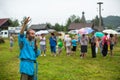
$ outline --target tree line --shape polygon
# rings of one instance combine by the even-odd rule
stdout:
[[[82,19],[78,16],[74,15],[71,15],[67,20],[64,26],[62,23],[62,25],[58,23],[55,23],[55,25],[53,25],[50,23],[46,23],[48,28],[51,28],[56,30],[57,31],[66,31],[64,32],[68,31],[69,25],[72,23],[83,23]],[[15,27],[22,25],[22,24],[24,21],[26,17],[23,17],[22,21],[20,21],[20,24],[18,19],[14,19],[13,21],[13,19],[9,19],[10,26]],[[93,18],[90,22],[94,23],[94,26],[98,26],[99,24],[99,19],[97,15],[94,20]],[[102,21],[102,25],[105,25],[103,23],[103,19]],[[29,26],[28,24],[27,26]]]

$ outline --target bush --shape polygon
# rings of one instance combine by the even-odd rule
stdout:
[[[5,42],[3,38],[0,38],[0,44],[2,43],[6,43]]]

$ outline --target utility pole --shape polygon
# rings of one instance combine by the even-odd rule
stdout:
[[[101,24],[101,4],[103,4],[103,2],[99,2],[97,3],[99,6],[99,31],[100,31],[102,27]]]

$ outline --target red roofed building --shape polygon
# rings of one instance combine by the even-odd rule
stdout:
[[[10,26],[9,19],[10,18],[2,18],[4,19],[0,19],[0,30],[8,29],[9,24]]]

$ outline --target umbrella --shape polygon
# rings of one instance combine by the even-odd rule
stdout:
[[[72,30],[67,33],[73,34],[77,34],[78,32],[78,30]]]
[[[46,34],[50,33],[46,30],[41,30],[35,33],[37,35]]]
[[[96,37],[100,37],[100,38],[104,36],[105,35],[101,32],[97,32],[94,34]]]
[[[57,31],[53,29],[48,29],[48,32],[52,33]]]
[[[118,34],[118,32],[114,30],[110,29],[107,29],[102,31],[105,33],[112,34]]]
[[[63,41],[65,34],[64,32],[58,32],[58,34],[62,34],[58,36],[59,39],[60,37]]]
[[[78,33],[81,34],[89,34],[94,31],[92,28],[88,27],[84,28],[82,28],[78,30]]]

